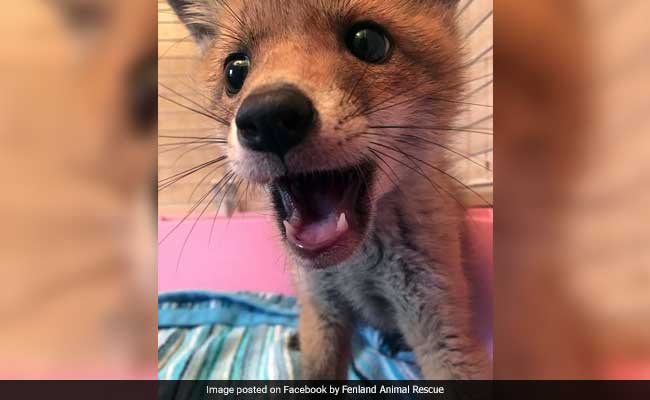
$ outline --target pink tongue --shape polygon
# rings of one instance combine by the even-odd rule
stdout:
[[[311,251],[316,251],[325,249],[335,243],[349,228],[345,213],[338,214],[332,213],[323,220],[302,226],[295,226],[285,219],[284,224],[286,231],[288,240],[299,248]]]

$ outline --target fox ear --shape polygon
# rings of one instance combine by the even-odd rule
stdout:
[[[60,15],[67,29],[72,33],[76,35],[85,37],[89,35],[93,35],[97,32],[104,31],[110,21],[111,15],[110,9],[105,2],[94,0],[51,0],[50,3],[54,6]]]
[[[202,50],[211,42],[216,34],[217,20],[217,11],[216,6],[218,2],[214,0],[167,0],[167,2],[190,32],[193,38]]]
[[[49,0],[48,2],[52,7],[59,19],[63,24],[65,31],[78,54],[82,59],[98,50],[99,45],[108,33],[114,16],[109,2],[98,0]]]

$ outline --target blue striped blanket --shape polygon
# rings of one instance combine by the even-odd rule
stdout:
[[[242,293],[231,294],[196,292],[181,292],[160,295],[158,310],[158,340],[159,380],[291,380],[300,378],[300,366],[299,351],[292,346],[292,339],[296,332],[298,309],[295,298],[277,295]],[[353,380],[405,380],[422,379],[416,366],[412,353],[398,350],[390,340],[371,328],[360,327],[352,339],[352,359],[349,366],[348,379]]]

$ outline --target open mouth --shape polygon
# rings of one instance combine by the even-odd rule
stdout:
[[[370,208],[369,195],[373,172],[372,164],[363,164],[348,169],[332,171],[314,172],[296,175],[288,175],[275,180],[271,185],[274,202],[286,239],[296,253],[306,259],[311,260],[314,267],[322,268],[342,262],[351,255],[361,241],[368,223]]]

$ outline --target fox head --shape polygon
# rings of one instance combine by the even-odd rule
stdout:
[[[430,171],[421,173],[422,163],[442,169],[447,158],[445,150],[462,91],[462,52],[455,25],[455,1],[429,0],[168,0],[199,46],[201,53],[199,81],[211,114],[221,127],[214,133],[226,142],[228,162],[234,174],[244,180],[268,187],[277,213],[279,226],[288,246],[302,265],[326,267],[345,261],[357,249],[371,228],[378,200],[418,174],[425,180]]]

